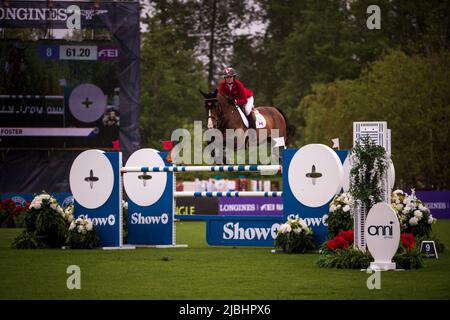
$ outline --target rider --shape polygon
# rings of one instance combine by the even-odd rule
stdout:
[[[234,100],[235,104],[240,107],[246,116],[248,120],[249,124],[249,128],[256,128],[255,122],[251,114],[252,109],[254,100],[252,91],[244,87],[241,81],[236,79],[237,73],[232,67],[226,67],[223,74],[224,79],[219,85],[219,93],[227,96]]]

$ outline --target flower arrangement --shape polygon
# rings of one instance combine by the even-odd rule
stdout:
[[[331,237],[337,236],[341,231],[346,230],[353,228],[353,216],[351,208],[352,199],[350,194],[347,192],[343,192],[342,194],[336,195],[330,204],[329,209],[329,213],[326,222],[328,226],[328,232]]]
[[[384,200],[383,191],[383,187],[381,183],[382,179],[385,174],[387,169],[388,157],[384,147],[377,145],[367,136],[363,136],[350,153],[350,158],[352,166],[350,173],[350,193],[355,201],[358,205],[367,208],[367,212],[375,204]]]
[[[416,244],[415,238],[413,233],[402,233],[400,237],[401,239],[401,243],[397,252],[393,259],[396,264],[397,268],[407,269],[418,268],[422,268],[424,265],[424,255],[420,251],[420,250]]]
[[[283,224],[279,227],[275,241],[276,247],[280,247],[284,252],[289,253],[304,253],[315,248],[313,234],[313,232],[301,218],[291,219],[289,218],[286,223]]]
[[[60,206],[55,198],[47,193],[43,192],[35,197],[31,202],[28,209],[25,214],[25,229],[14,241],[12,246],[16,248],[60,248],[64,245],[68,245],[72,248],[92,248],[96,246],[98,241],[94,227],[91,221],[83,216],[74,219],[74,205],[70,204],[64,209]]]
[[[407,233],[412,233],[416,236],[421,237],[429,237],[432,230],[432,224],[436,222],[436,220],[432,215],[427,207],[415,195],[414,189],[413,188],[411,194],[409,195],[401,190],[395,190],[392,195],[391,200],[391,207],[396,211],[400,224],[402,232]]]
[[[23,227],[24,221],[24,215],[30,204],[29,202],[24,206],[18,205],[11,199],[6,199],[0,202],[0,227],[6,227],[10,228],[19,227]]]
[[[20,248],[43,248],[47,247],[54,248],[60,247],[65,243],[67,230],[64,210],[60,207],[55,198],[46,193],[42,193],[34,198],[25,214],[25,230],[13,241],[13,247]]]
[[[372,257],[368,251],[363,251],[353,248],[354,236],[353,230],[340,231],[336,236],[324,243],[320,251],[321,255],[317,263],[320,267],[354,269],[367,268],[369,265]]]
[[[66,243],[70,248],[75,249],[91,249],[97,246],[98,240],[96,235],[95,228],[91,220],[81,215],[76,219],[71,221],[67,238]]]

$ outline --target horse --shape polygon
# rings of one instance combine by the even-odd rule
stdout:
[[[243,120],[237,106],[235,104],[234,100],[219,93],[217,89],[213,92],[205,93],[200,90],[200,92],[203,96],[208,119],[208,128],[214,128],[220,130],[225,137],[226,129],[240,129],[246,133],[248,129]],[[256,137],[259,137],[259,130],[263,129],[267,129],[267,139],[258,140],[259,144],[267,141],[273,138],[284,137],[284,144],[286,144],[288,140],[295,133],[295,127],[289,125],[286,117],[282,110],[273,106],[260,106],[252,108],[252,117],[256,117],[254,112],[258,113],[264,117],[264,119],[259,118],[261,120],[265,120],[265,127],[258,126],[258,118],[256,119],[255,124],[257,122]],[[275,137],[272,132],[273,129],[278,129],[278,135]]]

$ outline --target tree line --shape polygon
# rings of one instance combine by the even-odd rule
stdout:
[[[276,105],[286,113],[291,124],[298,127],[291,146],[299,146],[309,143],[323,143],[331,146],[331,138],[340,137],[342,148],[351,148],[352,121],[387,121],[392,133],[393,158],[399,186],[406,188],[412,187],[445,189],[450,187],[449,153],[450,83],[449,59],[450,19],[446,16],[450,10],[450,1],[353,0],[258,0],[236,1],[198,0],[161,0],[149,2],[143,9],[142,22],[146,29],[141,38],[141,121],[142,145],[160,148],[162,140],[168,140],[174,128],[191,128],[194,120],[207,121],[199,89],[206,91],[217,85],[221,78],[220,70],[226,65],[231,65],[237,69],[243,83],[255,92],[255,105]],[[366,10],[371,4],[380,7],[381,28],[369,30],[366,23],[370,15]],[[256,22],[264,26],[263,33],[238,32]]]

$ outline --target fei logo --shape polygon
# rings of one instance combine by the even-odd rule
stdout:
[[[104,226],[108,225],[112,226],[115,225],[115,216],[112,214],[111,214],[107,217],[105,217],[91,218],[92,222],[95,226]],[[88,214],[84,216],[87,218],[89,218]]]
[[[291,219],[296,219],[300,218],[306,223],[308,227],[313,226],[318,226],[322,225],[326,227],[327,227],[327,225],[326,221],[328,217],[328,215],[326,214],[321,217],[302,218],[299,214],[291,214],[287,217]]]
[[[224,224],[223,229],[223,239],[226,240],[232,240],[230,239],[237,240],[267,240],[269,233],[272,239],[276,239],[278,229],[280,224],[276,223],[269,227],[251,227],[243,228],[245,227],[240,227],[239,223],[227,222],[229,223]]]
[[[139,213],[134,212],[131,216],[131,224],[147,225],[152,224],[167,224],[169,220],[169,217],[167,213],[160,214],[162,215],[160,216],[144,216],[140,213]]]

